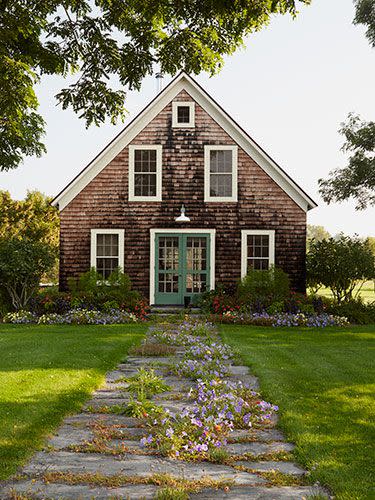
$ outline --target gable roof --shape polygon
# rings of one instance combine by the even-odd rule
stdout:
[[[52,204],[62,210],[141,132],[182,90],[186,90],[190,95],[228,134],[303,210],[307,211],[318,206],[293,180],[229,115],[193,78],[184,72],[181,72],[90,162],[53,200]]]

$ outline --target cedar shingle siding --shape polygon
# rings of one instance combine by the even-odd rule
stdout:
[[[61,244],[60,287],[66,289],[67,279],[89,270],[90,264],[90,228],[113,228],[125,230],[124,271],[130,275],[134,288],[149,297],[150,228],[178,228],[182,227],[216,229],[216,284],[233,284],[241,277],[241,229],[275,229],[275,264],[289,273],[294,290],[305,291],[305,256],[306,214],[242,149],[238,147],[238,202],[204,203],[204,145],[231,145],[236,143],[196,102],[195,107],[195,127],[190,129],[172,128],[172,105],[170,102],[143,130],[130,144],[136,145],[149,144],[161,144],[163,148],[162,157],[162,202],[128,202],[128,151],[127,147],[112,161],[61,211]],[[180,214],[181,203],[185,203],[191,222],[183,227],[173,219]],[[193,100],[186,91],[182,91],[174,100]]]

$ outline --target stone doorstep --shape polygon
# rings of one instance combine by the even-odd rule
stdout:
[[[119,457],[97,454],[77,453],[62,451],[48,453],[42,452],[36,453],[30,462],[23,469],[23,473],[29,476],[35,476],[42,475],[46,472],[99,473],[107,476],[120,475],[148,477],[156,473],[167,473],[179,478],[191,480],[207,477],[214,479],[233,479],[235,485],[244,485],[265,484],[265,480],[255,474],[237,471],[228,466],[203,462],[183,462],[157,456],[130,454]]]

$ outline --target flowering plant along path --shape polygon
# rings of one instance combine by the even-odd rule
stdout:
[[[235,364],[236,357],[229,347],[221,342],[213,325],[194,321],[185,321],[178,324],[167,324],[151,327],[142,345],[134,349],[132,355],[114,371],[107,374],[105,385],[95,392],[80,414],[68,417],[55,435],[49,441],[44,451],[37,453],[18,475],[3,485],[0,491],[0,498],[48,498],[71,499],[75,498],[178,499],[196,498],[203,499],[289,499],[328,496],[320,487],[309,485],[307,473],[292,461],[293,445],[286,442],[276,426],[278,407],[261,399],[256,378],[250,374],[247,367]]]

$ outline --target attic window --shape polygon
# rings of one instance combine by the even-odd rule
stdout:
[[[172,103],[172,127],[177,128],[195,128],[195,103],[190,101],[176,101]]]
[[[162,165],[162,145],[129,145],[129,201],[161,201]]]
[[[205,156],[204,160],[205,166],[205,202],[237,202],[237,146],[221,145],[213,146],[204,146]]]

